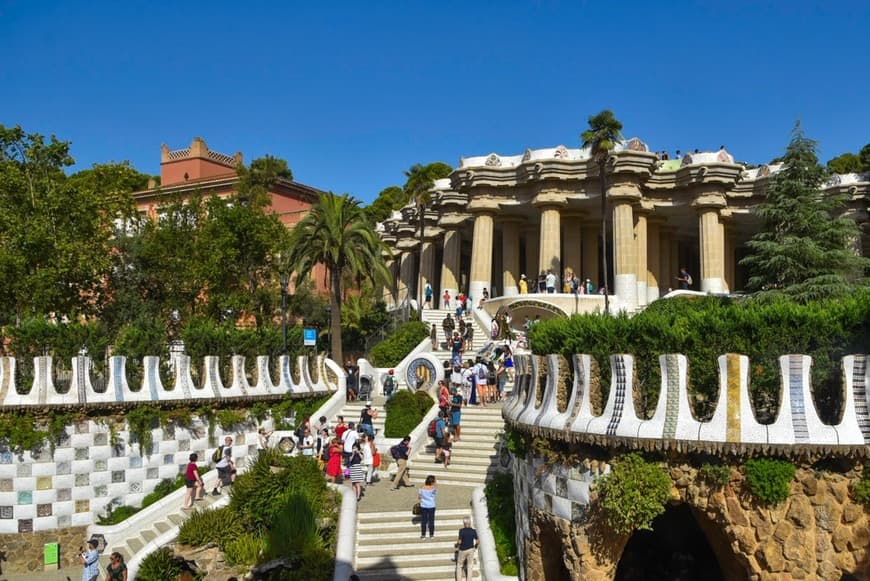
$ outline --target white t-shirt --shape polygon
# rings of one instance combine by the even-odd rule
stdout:
[[[302,455],[307,456],[314,456],[314,447],[315,440],[314,436],[309,434],[302,439]]]
[[[357,441],[359,437],[359,433],[354,429],[349,429],[345,431],[342,437],[342,441],[344,445],[343,450],[346,453],[351,453],[354,445]]]
[[[368,443],[364,443],[361,447],[363,457],[362,460],[362,464],[369,465],[373,465],[373,453],[371,447]]]
[[[546,285],[548,288],[553,287],[555,287],[556,279],[555,275],[551,273],[546,276]]]

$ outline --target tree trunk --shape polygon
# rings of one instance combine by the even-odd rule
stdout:
[[[602,216],[601,220],[602,246],[602,264],[604,295],[604,308],[605,314],[609,314],[609,282],[607,252],[608,247],[607,224],[607,202],[606,198],[607,194],[606,169],[606,156],[601,156],[598,161],[599,169],[599,176],[601,187],[601,212]]]
[[[329,275],[331,280],[330,299],[331,315],[330,322],[331,344],[331,358],[340,364],[343,362],[341,328],[341,273],[339,269],[331,269]]]

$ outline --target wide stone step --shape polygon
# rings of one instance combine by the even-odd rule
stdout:
[[[403,518],[409,516],[409,511],[400,511],[358,512],[358,522],[363,523],[389,521]],[[438,509],[438,515],[445,517],[462,517],[468,515],[468,510],[462,509]]]
[[[129,538],[126,542],[129,549],[132,554],[138,553],[144,546],[144,544],[142,540],[138,538]]]
[[[359,556],[356,557],[356,564],[357,568],[377,567],[380,564],[387,564],[392,567],[397,567],[402,568],[406,567],[415,569],[429,565],[437,566],[441,564],[454,564],[452,560],[454,553],[451,546],[446,549],[438,549],[426,551],[419,553],[403,553],[387,555]],[[431,541],[423,541],[418,540],[419,545],[424,546]]]
[[[419,530],[414,536],[402,540],[406,542],[395,542],[383,541],[367,545],[358,545],[356,550],[357,562],[359,563],[361,558],[382,557],[386,554],[396,554],[424,556],[431,554],[447,554],[454,549],[456,539],[445,537],[439,540],[438,536],[433,540],[420,541]],[[456,534],[458,538],[458,529]]]
[[[454,581],[455,564],[451,563],[449,567],[445,566],[434,566],[409,569],[407,568],[393,568],[362,570],[358,570],[357,574],[361,580],[384,581]],[[474,579],[481,579],[477,566],[473,576]]]

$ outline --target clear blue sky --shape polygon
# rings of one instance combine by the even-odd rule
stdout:
[[[588,115],[611,107],[630,136],[639,136],[654,149],[715,149],[724,143],[739,161],[764,162],[781,153],[796,118],[820,145],[823,160],[870,142],[870,5],[866,0],[817,2],[786,0],[775,2],[445,2],[44,2],[0,0],[0,123],[69,140],[79,168],[111,160],[130,160],[140,171],[158,174],[160,144],[182,149],[198,134],[217,152],[243,151],[246,161],[267,153],[287,159],[298,181],[371,201],[383,187],[404,182],[402,172],[416,162],[444,161],[455,166],[461,156],[520,153],[527,148],[577,145]]]

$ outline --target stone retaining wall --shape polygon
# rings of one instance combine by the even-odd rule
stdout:
[[[86,533],[86,527],[82,526],[60,528],[50,531],[45,531],[21,534],[0,534],[0,552],[5,553],[5,561],[1,563],[3,573],[24,574],[43,570],[43,552],[45,543],[59,542],[59,549],[60,569],[69,571],[70,577],[75,579],[81,576],[81,565],[78,558],[79,554],[78,549],[84,546],[87,540]]]

